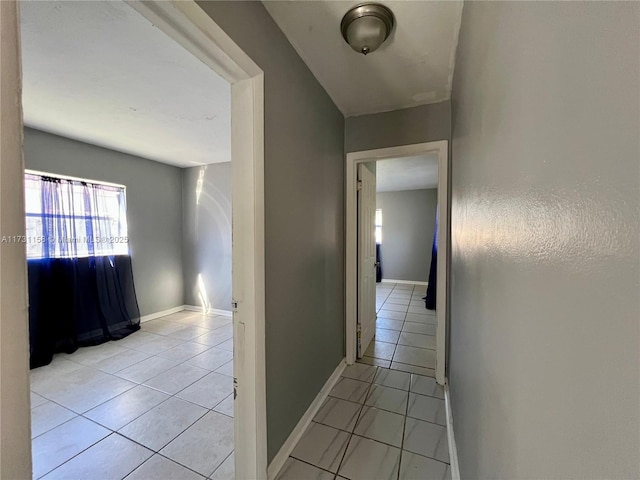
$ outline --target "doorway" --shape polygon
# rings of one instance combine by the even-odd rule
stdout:
[[[436,379],[439,384],[444,385],[446,374],[446,336],[448,312],[447,303],[448,274],[447,269],[449,231],[448,182],[448,141],[436,141],[381,149],[348,153],[346,157],[346,333],[346,359],[348,364],[352,364],[366,347],[361,341],[368,341],[368,337],[362,337],[363,328],[370,332],[370,326],[359,324],[359,314],[365,311],[359,304],[362,297],[360,293],[365,282],[359,282],[360,268],[360,249],[358,230],[360,225],[359,216],[358,187],[360,179],[359,174],[362,170],[364,164],[370,165],[382,160],[405,158],[431,154],[437,156],[438,173],[437,210],[440,225],[437,236],[438,250],[436,270],[436,283],[438,288],[436,293],[435,336],[436,349],[434,370]],[[417,300],[415,285],[383,284],[397,290],[397,298],[405,296],[401,290],[411,288],[409,302]],[[430,244],[433,239],[423,240]],[[358,352],[359,339],[361,344]]]
[[[232,143],[231,147],[233,204],[233,325],[235,418],[234,423],[236,476],[240,478],[266,478],[266,397],[264,361],[264,223],[263,166],[263,72],[213,21],[195,2],[126,2],[231,84]],[[22,120],[15,110],[19,105],[20,75],[18,14],[16,3],[6,2],[2,9],[3,45],[3,98],[18,98],[18,102],[2,102],[2,118],[13,119],[3,133],[11,131],[11,138],[1,162],[2,181],[15,187],[8,201],[2,203],[3,226],[10,224],[12,233],[24,237],[24,207],[20,193],[24,185],[24,169],[20,145]],[[18,354],[2,374],[3,408],[7,405],[13,418],[11,430],[20,432],[2,452],[15,457],[11,467],[3,467],[3,474],[18,478],[30,476],[30,468],[29,411],[28,392],[28,366]],[[3,295],[3,333],[15,330],[19,335],[1,335],[2,351],[28,351],[28,339],[25,334],[26,316],[26,282],[14,281],[25,277],[24,254],[2,250],[2,278],[10,281],[14,289],[11,301]],[[4,376],[10,367],[12,378]],[[4,262],[10,254],[15,261]]]

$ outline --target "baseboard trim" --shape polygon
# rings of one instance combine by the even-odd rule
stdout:
[[[446,419],[446,423],[448,435],[448,444],[450,456],[451,480],[461,480],[458,459],[457,450],[454,433],[452,411],[450,401],[450,396],[448,384],[446,384],[444,388]]]
[[[300,420],[269,465],[268,468],[268,479],[272,480],[276,478],[283,466],[305,431],[321,407],[327,396],[339,379],[346,366],[346,360],[343,358],[333,373],[326,382],[318,394]]]
[[[381,282],[384,283],[408,284],[413,284],[427,286],[429,282],[415,281],[406,280],[388,279],[382,279]]]
[[[142,323],[150,321],[158,318],[185,310],[185,308],[182,304],[181,306],[175,307],[165,310],[146,315],[140,317],[140,322]]]
[[[206,314],[211,314],[225,316],[230,317],[234,316],[232,311],[210,308],[205,311]],[[184,305],[184,310],[202,312],[203,308],[198,306],[188,305]]]

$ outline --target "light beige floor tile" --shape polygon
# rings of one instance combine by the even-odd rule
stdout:
[[[403,450],[402,454],[400,474],[400,480],[450,480],[450,466],[445,463],[432,459],[411,453]]]
[[[209,373],[209,371],[195,366],[183,363],[176,366],[144,382],[145,385],[168,394],[173,395],[186,388]]]
[[[390,330],[401,331],[403,326],[403,320],[395,320],[382,318],[379,316],[376,321],[376,325],[377,329],[385,329]]]
[[[371,382],[376,373],[377,369],[376,367],[360,363],[356,363],[348,366],[343,370],[342,376],[345,377],[367,382]]]
[[[393,361],[406,364],[429,368],[435,368],[435,364],[436,354],[435,350],[425,349],[401,345],[398,345],[393,356]]]
[[[230,360],[230,361],[226,363],[220,367],[215,370],[216,373],[220,373],[220,374],[228,376],[233,377],[234,368],[233,365],[233,360]]]
[[[392,360],[396,346],[395,344],[391,343],[382,342],[374,340],[365,351],[365,355],[368,356],[385,360]]]
[[[393,412],[398,414],[405,415],[407,407],[408,392],[406,391],[374,384],[371,388],[368,396],[365,402],[365,405]]]
[[[177,362],[154,356],[149,358],[116,373],[117,376],[130,381],[140,384],[176,366]]]
[[[383,410],[365,406],[361,414],[354,431],[355,434],[361,436],[387,444],[398,447],[402,445],[404,422],[405,416]]]
[[[383,308],[381,308],[378,313],[378,318],[383,318],[387,319],[403,321],[406,315],[406,312],[401,312],[390,310]]]
[[[185,342],[158,354],[160,357],[177,362],[182,362],[190,359],[201,353],[209,350],[209,346],[194,342]]]
[[[234,449],[234,423],[232,418],[216,412],[209,412],[161,450],[161,454],[207,477],[211,475],[218,468]]]
[[[329,393],[330,396],[358,403],[363,403],[366,397],[370,385],[369,383],[343,377],[341,377]]]
[[[425,348],[435,350],[436,348],[436,336],[424,335],[415,333],[407,332],[402,332],[399,336],[398,343],[399,345],[403,345],[421,348]]]
[[[234,453],[231,453],[224,461],[215,471],[211,476],[209,480],[236,480],[235,473]]]
[[[312,422],[290,455],[295,458],[311,464],[318,467],[335,473],[341,461],[349,439],[349,434],[340,430],[313,422]]]
[[[405,332],[416,333],[426,335],[431,335],[435,336],[436,332],[437,326],[433,324],[419,323],[405,321],[401,330]]]
[[[410,417],[444,426],[446,426],[446,417],[445,404],[444,400],[433,397],[410,393],[409,398],[407,415]]]
[[[178,398],[172,397],[157,406],[119,430],[121,434],[153,450],[158,451],[200,418],[208,411],[204,408]]]
[[[408,417],[407,417],[406,422],[403,448],[408,451],[444,462],[449,464],[448,440],[446,427]]]
[[[393,480],[397,478],[400,459],[400,449],[365,438],[354,435],[351,439],[339,472],[340,477],[352,480]]]
[[[186,361],[189,364],[212,371],[217,369],[228,362],[233,359],[233,353],[228,351],[213,347],[202,353]]]
[[[283,466],[279,474],[276,478],[280,480],[333,480],[334,476],[333,474],[303,462],[291,457],[289,457]]]
[[[393,388],[404,390],[409,390],[410,380],[410,374],[386,369],[379,369],[374,379],[374,383],[377,384]]]
[[[233,394],[230,395],[212,409],[215,411],[234,418],[234,401]]]
[[[74,412],[52,402],[46,401],[47,402],[36,407],[31,410],[31,438],[34,438],[68,421],[77,416],[77,413]]]
[[[125,477],[153,455],[153,452],[117,434],[113,433],[109,436],[59,467],[43,478],[47,480],[55,480],[100,479],[120,479]]]
[[[203,480],[204,477],[156,453],[128,476],[125,480]]]
[[[375,340],[384,342],[393,343],[397,343],[401,332],[394,330],[389,330],[381,328],[377,328],[375,335]]]
[[[390,368],[393,370],[397,370],[409,373],[421,375],[429,377],[435,377],[435,370],[431,368],[420,367],[418,366],[405,364],[396,362],[392,362]]]
[[[352,432],[355,426],[362,404],[352,402],[332,397],[328,397],[312,421],[345,431]]]
[[[386,368],[390,368],[391,362],[392,361],[388,360],[378,359],[373,357],[363,356],[363,357],[357,360],[357,362],[380,367]]]
[[[444,399],[444,391],[443,387],[437,384],[434,378],[430,378],[426,376],[418,375],[412,375],[410,391],[423,395],[433,396],[437,398]]]
[[[150,410],[170,397],[166,394],[144,386],[140,385],[86,412],[84,416],[104,426],[116,431]]]
[[[208,409],[212,409],[226,398],[233,393],[233,380],[231,377],[212,372],[178,393],[176,396],[188,401],[204,407]]]
[[[110,431],[82,417],[77,417],[39,436],[32,441],[33,478],[37,479],[65,462],[87,448],[109,435]]]

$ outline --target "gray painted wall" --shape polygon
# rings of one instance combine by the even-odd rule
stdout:
[[[449,101],[375,114],[371,114],[347,118],[345,122],[345,152],[351,152],[434,141],[439,140],[449,140],[451,131],[451,105]]]
[[[462,478],[557,479],[640,478],[639,304],[640,214],[640,7],[639,3],[569,2],[467,2],[464,7],[453,94],[452,275],[450,381],[453,414]]]
[[[136,291],[141,314],[144,315],[183,305],[182,238],[182,176],[179,168],[76,141],[25,127],[24,151],[26,168],[65,175],[122,184],[127,187],[127,211],[130,245]]]
[[[231,163],[227,162],[198,167],[182,169],[183,239],[184,302],[188,305],[202,306],[200,283],[197,277],[201,276],[209,307],[217,309],[231,310],[232,272],[232,255]]]
[[[376,207],[382,209],[383,220],[381,254],[383,278],[387,279],[421,281],[428,281],[437,205],[437,189],[423,189],[393,192],[377,192]]]
[[[344,356],[344,118],[292,47],[260,2],[216,2],[198,3],[265,72],[265,238],[266,260],[266,349],[268,458],[272,459],[328,378]]]

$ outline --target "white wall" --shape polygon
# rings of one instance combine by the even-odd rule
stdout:
[[[383,279],[389,279],[428,282],[435,226],[435,221],[437,206],[437,189],[421,189],[404,191],[386,192],[378,192],[376,198],[376,208],[382,209],[383,222],[382,233],[382,243],[380,247]]]
[[[462,479],[640,479],[640,293],[640,3],[594,2],[466,2],[464,8],[453,93],[451,340],[449,381]]]
[[[183,243],[184,303],[188,305],[203,306],[202,294],[209,308],[224,310],[231,310],[232,280],[232,237],[231,162],[227,162],[197,167],[182,169]]]

